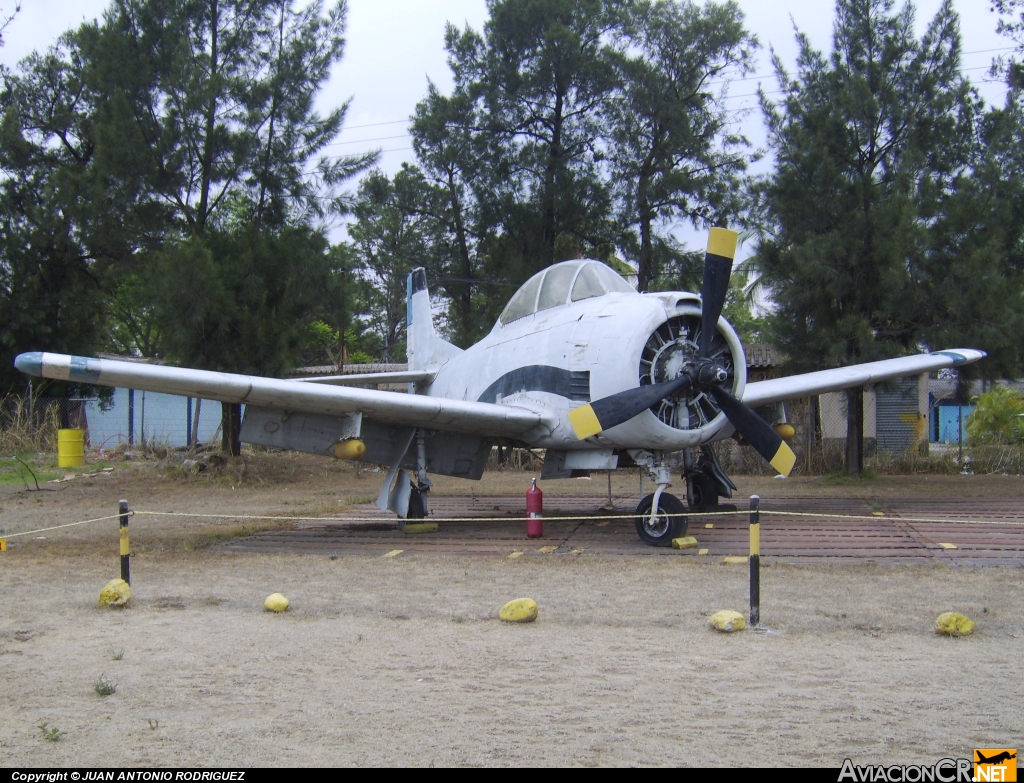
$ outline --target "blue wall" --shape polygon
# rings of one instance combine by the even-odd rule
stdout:
[[[933,418],[930,430],[930,438],[931,442],[954,444],[959,443],[958,436],[958,422],[962,427],[962,441],[965,445],[967,441],[967,432],[966,427],[968,418],[973,410],[973,406],[941,405],[933,409]]]
[[[183,447],[187,445],[188,432],[187,397],[150,392],[134,391],[134,443],[140,443],[143,439],[172,447]],[[97,400],[89,400],[86,406],[89,443],[94,448],[110,448],[128,441],[128,389],[118,388],[114,390],[111,407],[104,411]],[[207,399],[201,406],[198,434],[199,443],[211,441],[220,426],[221,414],[221,404]],[[196,402],[193,398],[192,405],[194,415]]]

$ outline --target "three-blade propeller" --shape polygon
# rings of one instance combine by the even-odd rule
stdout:
[[[795,464],[795,454],[770,425],[724,387],[729,378],[727,372],[710,357],[712,343],[725,302],[738,236],[737,232],[713,227],[709,235],[701,294],[702,300],[701,326],[697,354],[684,365],[679,375],[673,379],[642,386],[602,398],[569,412],[570,421],[578,438],[582,440],[629,420],[668,397],[676,395],[688,396],[696,392],[704,392],[711,396],[739,434],[745,439],[781,474],[788,475]]]

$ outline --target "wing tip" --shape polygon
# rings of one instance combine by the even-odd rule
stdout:
[[[16,356],[14,364],[16,369],[25,374],[36,377],[42,377],[43,352],[27,352]]]
[[[954,365],[966,364],[981,360],[987,356],[987,352],[977,349],[948,349],[934,352],[937,354],[951,359]]]

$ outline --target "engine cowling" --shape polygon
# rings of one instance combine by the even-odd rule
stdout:
[[[697,355],[701,321],[701,310],[699,304],[680,303],[669,317],[651,333],[641,352],[638,370],[640,384],[645,385],[673,380],[681,374],[686,364]],[[693,435],[698,435],[700,441],[708,440],[727,424],[727,420],[713,399],[702,391],[681,393],[663,400],[649,410],[662,424],[675,430],[684,430]],[[746,384],[746,363],[741,341],[733,328],[724,318],[719,318],[717,332],[712,342],[711,357],[726,371],[728,387],[736,397],[741,398]]]

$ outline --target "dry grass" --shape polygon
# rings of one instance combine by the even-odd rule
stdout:
[[[59,426],[59,412],[56,406],[46,406],[40,411],[32,409],[27,400],[17,396],[12,395],[0,400],[0,454],[7,455],[46,452],[57,452],[57,430]]]

